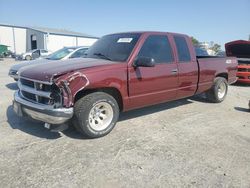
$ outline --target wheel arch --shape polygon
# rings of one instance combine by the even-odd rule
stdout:
[[[101,88],[92,88],[94,89],[90,88],[89,89],[87,88],[83,89],[76,93],[75,97],[74,98],[74,103],[76,103],[79,99],[88,94],[96,92],[103,92],[108,94],[115,98],[115,99],[117,102],[119,106],[120,111],[122,111],[124,106],[123,105],[123,99],[121,93],[117,88],[113,87],[103,87]]]
[[[215,77],[215,78],[219,77],[223,77],[224,78],[228,81],[228,73],[224,72],[222,73],[218,73]]]

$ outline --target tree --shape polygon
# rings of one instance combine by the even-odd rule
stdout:
[[[195,46],[199,46],[200,44],[200,43],[196,38],[192,37],[191,37],[193,45]]]
[[[221,51],[221,45],[217,44],[217,43],[214,44],[212,44],[214,45],[209,48],[215,52],[215,54],[216,54]]]

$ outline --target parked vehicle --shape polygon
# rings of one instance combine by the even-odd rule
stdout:
[[[8,46],[0,44],[0,58],[1,58],[5,57],[5,54],[8,50]]]
[[[14,96],[13,106],[16,113],[21,116],[29,116],[37,120],[44,121],[47,128],[56,125],[66,123],[70,120],[78,130],[85,135],[91,138],[101,137],[109,133],[114,127],[118,119],[120,112],[188,97],[205,92],[208,100],[217,103],[221,102],[225,99],[228,89],[228,85],[236,81],[237,62],[236,58],[197,58],[192,43],[191,38],[186,35],[172,33],[156,32],[133,32],[131,33],[122,33],[107,35],[98,40],[86,53],[86,58],[71,59],[64,61],[58,61],[52,64],[40,65],[25,68],[21,70],[18,83],[19,89]]]
[[[238,58],[238,70],[237,75],[238,79],[237,82],[250,84],[250,41],[238,40],[237,41],[233,41],[226,44],[225,43],[226,52],[227,56],[233,56]]]
[[[216,56],[222,57],[226,57],[226,55],[225,51],[220,51],[216,53]]]
[[[195,46],[195,49],[196,57],[206,57],[210,56],[207,51],[207,50],[204,49],[199,47]]]
[[[31,65],[42,63],[42,64],[55,61],[56,60],[63,60],[71,58],[74,58],[83,57],[85,52],[89,47],[65,47],[55,52],[48,56],[38,59],[30,61],[26,61],[12,66],[9,71],[9,76],[13,78],[17,81],[18,79],[18,73],[21,68]]]
[[[33,49],[35,50],[31,50],[18,56],[16,56],[16,60],[29,60],[36,59],[40,57],[48,56],[51,53],[47,50],[43,49]]]

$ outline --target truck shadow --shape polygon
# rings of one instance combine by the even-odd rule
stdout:
[[[250,84],[245,83],[241,83],[237,82],[233,84],[232,85],[232,86],[245,87],[250,87]]]
[[[126,112],[121,113],[119,120],[120,121],[124,121],[129,119],[138,117],[150,114],[159,113],[157,112],[163,111],[185,105],[192,103],[193,102],[187,99],[179,99],[181,100],[173,101],[169,102],[155,105],[138,109],[134,110],[133,110]]]
[[[33,120],[30,118],[22,117],[18,117],[14,111],[12,106],[9,106],[6,111],[7,121],[12,129],[17,129],[28,134],[41,138],[50,139],[57,139],[63,136],[58,132],[53,132],[49,130],[44,127],[44,123],[39,121]],[[72,124],[68,129],[62,132],[62,134],[71,138],[78,139],[88,139],[75,130],[75,129]]]
[[[7,109],[7,121],[11,127],[13,129],[17,129],[31,135],[36,136],[41,138],[52,139],[56,139],[60,137],[62,136],[59,133],[51,132],[46,129],[43,127],[43,123],[31,119],[25,118],[21,118],[17,116],[13,110],[12,106],[9,106]]]
[[[13,90],[18,90],[18,86],[16,82],[12,82],[14,83],[10,83],[5,85],[8,89]]]
[[[87,139],[87,138],[83,136],[74,129],[72,125],[70,125],[70,128],[62,132],[61,134],[57,132],[52,132],[45,128],[44,127],[42,122],[36,121],[29,118],[21,118],[17,116],[13,110],[12,106],[9,106],[6,113],[8,119],[7,120],[9,124],[13,129],[17,129],[31,135],[42,138],[51,139],[56,139],[60,138],[62,133],[63,134],[68,137],[75,139]],[[181,106],[187,105],[192,103],[193,98],[190,100],[186,98],[187,99],[183,99],[175,101],[159,104],[134,110],[126,112],[121,113],[119,120],[120,121],[126,121],[126,120],[138,117],[163,111],[175,108]],[[200,97],[195,97],[196,99]]]
[[[249,114],[250,110],[248,108],[236,107],[234,107],[235,110],[243,112],[248,112]]]

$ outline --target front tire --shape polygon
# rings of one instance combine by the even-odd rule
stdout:
[[[108,134],[114,127],[119,117],[119,107],[116,100],[110,95],[103,92],[96,92],[87,95],[78,100],[75,104],[74,110],[73,123],[77,130],[89,138],[96,138],[104,136]]]
[[[228,83],[226,79],[222,77],[216,77],[213,84],[212,88],[210,90],[206,92],[206,96],[207,98],[210,102],[219,103],[223,101],[226,97],[228,89]]]

